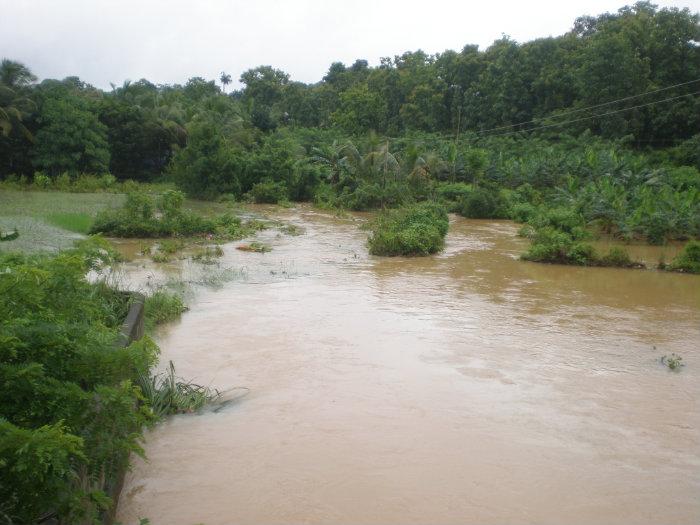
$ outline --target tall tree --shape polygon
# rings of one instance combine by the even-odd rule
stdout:
[[[36,135],[36,142],[33,161],[35,166],[54,175],[63,171],[76,172],[107,172],[109,168],[110,153],[107,138],[107,128],[99,121],[93,104],[86,98],[71,92],[56,90],[42,104],[38,118],[40,128]]]
[[[226,73],[227,72],[222,72],[220,76],[220,80],[223,86],[223,90],[225,94],[226,90],[226,89],[228,85],[232,82],[232,78],[231,75]]]

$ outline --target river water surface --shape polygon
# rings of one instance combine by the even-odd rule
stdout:
[[[147,516],[153,525],[322,523],[327,524],[526,524],[700,524],[700,277],[651,271],[541,265],[517,260],[527,243],[516,237],[517,225],[453,218],[445,252],[434,257],[406,259],[368,257],[360,218],[340,219],[302,207],[277,213],[305,230],[301,236],[287,236],[270,229],[258,235],[274,248],[269,254],[245,253],[228,244],[220,264],[233,277],[217,286],[197,286],[189,312],[159,333],[163,364],[173,359],[179,375],[218,388],[247,387],[249,394],[215,412],[174,417],[148,434],[145,449],[149,461],[136,460],[122,491],[117,518],[127,525]],[[677,374],[659,364],[660,356],[676,352],[688,364]],[[654,265],[660,252],[639,250]]]

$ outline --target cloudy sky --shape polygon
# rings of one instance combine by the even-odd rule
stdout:
[[[483,49],[504,33],[520,42],[543,36],[556,35],[568,31],[578,15],[615,11],[625,4],[624,0],[559,0],[555,1],[455,0],[286,0],[0,0],[0,56],[24,62],[41,78],[62,78],[73,74],[98,87],[108,88],[111,82],[120,84],[126,79],[137,80],[144,77],[156,83],[182,83],[192,75],[215,79],[223,69],[236,81],[245,69],[265,64],[284,69],[295,81],[314,82],[320,79],[334,60],[349,64],[360,57],[375,65],[381,57],[418,49],[431,53],[452,49],[458,50],[468,43],[477,44]],[[655,4],[700,10],[700,0],[659,1]]]

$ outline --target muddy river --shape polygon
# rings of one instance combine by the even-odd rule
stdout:
[[[123,489],[117,517],[126,525],[148,516],[153,525],[234,524],[466,524],[696,524],[700,522],[700,277],[651,271],[553,266],[517,261],[527,242],[516,237],[517,225],[453,218],[444,253],[424,259],[368,257],[360,218],[338,218],[306,208],[278,211],[279,217],[301,227],[305,233],[290,237],[270,228],[257,236],[274,248],[266,254],[240,252],[230,243],[219,263],[201,270],[219,278],[190,278],[196,271],[174,263],[165,273],[191,282],[190,312],[158,333],[163,363],[173,359],[179,375],[223,390],[243,386],[221,410],[174,417],[148,434],[145,448],[148,461],[136,460]],[[659,358],[675,351],[687,365],[677,374],[660,365]],[[135,262],[127,270],[134,279],[163,279],[163,275]],[[637,255],[654,265],[663,249],[639,249]]]

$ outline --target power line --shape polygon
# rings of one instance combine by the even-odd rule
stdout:
[[[666,91],[678,87],[695,83],[700,82],[700,78],[692,81],[685,82],[643,93],[626,97],[603,103],[574,110],[569,111],[548,117],[549,118],[557,118],[578,113],[589,110],[621,102],[630,100],[648,95]],[[526,121],[514,124],[501,126],[484,130],[476,131],[477,134],[500,130],[537,122],[543,120],[542,118],[528,121]]]
[[[681,95],[647,103],[629,107],[608,112],[580,118],[558,123],[550,124],[527,129],[525,130],[518,130],[510,132],[491,134],[486,137],[503,136],[532,131],[564,125],[577,122],[606,116],[630,110],[670,101],[694,95],[700,94],[700,90],[695,92],[688,93]]]

